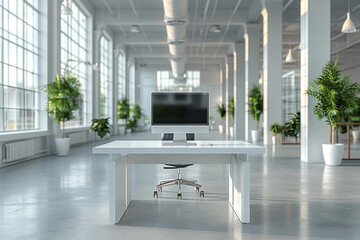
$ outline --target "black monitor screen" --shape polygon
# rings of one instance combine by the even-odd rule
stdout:
[[[151,99],[152,117],[152,125],[209,125],[209,93],[185,92],[158,92],[156,93],[152,93]]]

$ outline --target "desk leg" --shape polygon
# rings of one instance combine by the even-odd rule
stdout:
[[[126,156],[116,155],[112,155],[112,160],[110,166],[110,184],[109,208],[110,212],[109,213],[109,221],[114,224],[118,223],[125,212],[127,208],[127,200],[128,202],[127,195],[127,175]]]
[[[229,202],[239,219],[243,223],[250,223],[250,164],[247,160],[247,155],[233,156],[232,162],[229,167]]]

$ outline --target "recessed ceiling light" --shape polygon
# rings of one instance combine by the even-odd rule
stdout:
[[[214,33],[218,33],[222,32],[222,30],[220,26],[218,25],[212,25],[209,29],[209,31]]]
[[[137,33],[141,32],[140,26],[138,25],[132,25],[129,30],[129,32],[133,33]]]

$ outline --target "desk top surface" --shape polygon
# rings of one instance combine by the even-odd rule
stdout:
[[[163,145],[161,141],[114,141],[109,143],[98,146],[92,149],[94,154],[265,154],[265,148],[257,145],[242,141],[192,141],[197,145]]]

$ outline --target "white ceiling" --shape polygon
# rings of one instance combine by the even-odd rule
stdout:
[[[261,22],[261,17],[257,15],[253,16],[248,16],[249,8],[255,8],[255,4],[259,4],[262,0],[189,0],[189,23],[187,27],[187,58],[198,57],[209,58],[212,54],[214,59],[226,55],[230,44],[236,42],[243,41],[243,25],[249,17],[254,22]],[[103,20],[105,25],[113,32],[119,42],[127,47],[131,53],[140,58],[152,55],[155,57],[165,57],[164,52],[168,51],[165,25],[163,21],[164,15],[162,0],[83,0],[89,2],[94,8],[97,17],[101,11],[105,16]],[[300,56],[296,51],[296,47],[299,43],[300,31],[299,23],[300,17],[300,0],[283,0],[284,9],[283,16],[283,54],[287,54],[289,43],[295,51],[295,56]],[[346,35],[340,32],[341,26],[345,18],[347,10],[347,1],[343,0],[331,0],[332,12],[331,11],[332,23],[332,45],[333,51],[342,51],[347,54],[352,54],[352,51],[344,51],[348,47],[360,48],[357,39],[360,39],[360,35],[356,33],[353,37],[350,45]],[[360,25],[360,0],[352,0],[352,18],[356,25]],[[209,27],[214,24],[218,24],[224,30],[220,33],[213,33],[209,31]],[[129,30],[132,24],[140,25],[141,33],[130,33]],[[239,1],[240,1],[240,5],[232,19],[231,16]]]

